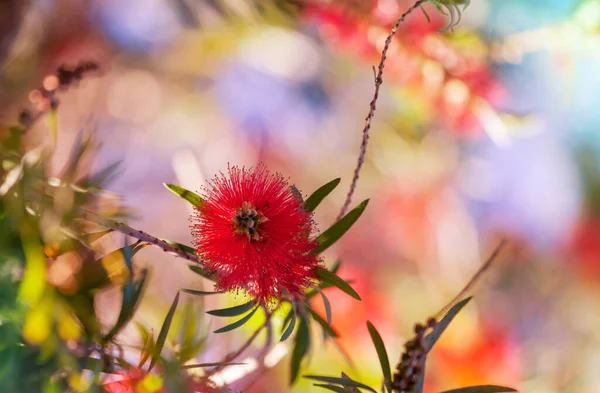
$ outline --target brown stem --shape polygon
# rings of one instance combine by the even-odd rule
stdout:
[[[380,87],[383,82],[383,73],[388,50],[393,38],[396,33],[398,28],[408,15],[429,0],[417,0],[415,4],[404,13],[396,22],[385,42],[381,55],[377,73],[375,77],[375,89],[372,101],[370,103],[368,115],[365,119],[365,124],[362,135],[362,140],[357,164],[354,173],[351,185],[342,208],[338,216],[337,220],[341,219],[347,211],[351,202],[365,157],[371,123],[375,113],[377,100],[379,96]]]
[[[123,223],[104,218],[93,213],[89,212],[85,212],[84,219],[114,230],[126,235],[157,246],[166,252],[172,253],[178,256],[194,263],[201,264],[201,262],[195,254],[186,251],[166,241],[139,230],[133,228]]]
[[[441,310],[440,310],[436,316],[436,319],[440,318],[443,315],[455,304],[465,296],[465,294],[469,292],[480,279],[485,272],[489,269],[492,264],[497,258],[500,253],[507,243],[506,239],[503,239],[488,258],[473,276],[461,291]]]

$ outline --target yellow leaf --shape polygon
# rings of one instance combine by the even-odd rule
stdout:
[[[154,374],[147,374],[138,384],[136,387],[136,393],[156,393],[162,388],[163,384],[162,379],[158,376]]]
[[[26,260],[25,270],[23,275],[23,279],[20,285],[18,297],[22,301],[30,305],[34,305],[39,302],[46,286],[46,261],[43,247],[39,239],[35,221],[32,219],[26,219],[21,226],[21,239]]]
[[[53,303],[50,294],[48,297],[44,298],[35,306],[30,309],[25,318],[23,330],[23,336],[28,343],[35,345],[43,344],[48,338],[51,332],[53,321]]]
[[[70,340],[76,340],[80,338],[81,334],[81,327],[78,321],[75,317],[73,311],[64,303],[59,305],[58,332],[60,338],[65,341]]]

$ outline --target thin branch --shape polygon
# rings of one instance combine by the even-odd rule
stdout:
[[[478,282],[482,276],[491,266],[507,243],[506,239],[503,239],[488,258],[483,264],[477,271],[470,280],[460,292],[441,310],[440,310],[436,316],[436,319],[440,317],[445,314],[448,310],[468,293]]]
[[[202,263],[195,254],[186,251],[166,241],[139,230],[133,228],[123,223],[104,218],[93,213],[89,212],[85,212],[84,219],[114,230],[147,243],[153,244],[166,252],[172,253],[182,258],[200,265]]]
[[[270,331],[270,321],[273,314],[274,313],[266,311],[266,319],[264,323],[250,336],[242,346],[235,351],[228,354],[220,363],[230,363],[242,354],[245,350],[249,348],[250,346],[259,335],[265,327],[268,327]],[[217,366],[209,372],[208,371],[207,376],[211,376],[212,375],[226,366],[222,364],[221,366]],[[267,346],[271,341],[270,337],[267,337]]]
[[[371,123],[375,113],[377,100],[379,96],[380,87],[383,82],[383,73],[387,57],[387,53],[391,44],[392,40],[400,26],[408,15],[423,5],[427,0],[418,0],[415,4],[404,13],[396,22],[386,40],[382,50],[377,74],[375,78],[375,88],[373,98],[370,103],[368,115],[365,119],[365,124],[362,135],[362,140],[357,164],[354,173],[351,185],[342,208],[338,216],[337,220],[341,219],[347,211],[350,205],[362,167],[365,158],[367,145],[369,137],[369,131],[371,127]]]

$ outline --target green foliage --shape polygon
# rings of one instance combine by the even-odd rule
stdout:
[[[336,178],[322,186],[310,195],[306,200],[304,204],[304,209],[310,212],[314,211],[319,204],[337,187],[341,180],[340,178]]]
[[[189,203],[196,208],[204,205],[204,203],[202,198],[197,194],[182,187],[176,185],[164,183],[163,185],[172,192]]]
[[[251,319],[252,317],[260,307],[261,306],[257,306],[249,313],[241,319],[237,321],[214,331],[214,333],[222,333],[230,331],[235,329],[243,325]]]
[[[432,332],[428,334],[425,338],[427,349],[431,350],[441,335],[449,325],[454,318],[462,309],[473,297],[469,297],[455,304],[442,319],[440,322],[438,322]]]
[[[178,291],[169,310],[166,316],[158,336],[154,349],[149,369],[150,370],[154,367],[161,356],[162,350],[164,346],[170,327],[172,323],[175,312],[178,304],[179,298],[179,293]]]
[[[320,254],[340,239],[352,226],[362,214],[367,205],[369,200],[367,199],[361,203],[329,228],[317,237],[318,247],[312,252],[316,254]]]
[[[391,385],[392,379],[391,368],[386,348],[382,339],[379,333],[373,324],[369,320],[367,323],[367,327],[378,356],[384,378],[384,382],[386,387],[390,393],[392,389]]]
[[[325,382],[330,384],[334,384],[341,385],[344,387],[352,387],[367,390],[372,392],[377,393],[376,390],[367,385],[353,380],[348,377],[334,377],[326,376],[306,375],[305,378],[321,382]]]

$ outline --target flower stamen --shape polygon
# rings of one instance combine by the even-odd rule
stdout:
[[[234,229],[234,233],[247,236],[250,241],[260,241],[264,239],[259,232],[259,225],[269,220],[250,203],[245,200],[240,208],[236,209],[236,213],[232,221]]]

